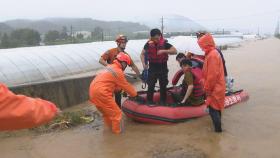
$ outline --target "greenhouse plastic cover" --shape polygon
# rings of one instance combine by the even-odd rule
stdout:
[[[104,42],[97,42],[81,44],[74,44],[51,46],[26,47],[22,48],[6,49],[0,49],[0,82],[1,82],[9,86],[15,86],[27,84],[31,84],[41,82],[49,82],[63,78],[94,71],[103,67],[99,62],[100,56],[108,49],[116,47],[116,43],[113,41],[108,41]],[[179,36],[168,39],[168,42],[172,44],[180,52],[190,51],[196,54],[204,54],[196,43],[197,39],[192,37],[184,36]],[[135,62],[140,61],[140,54],[147,40],[130,40],[127,45],[126,52],[128,52]],[[223,44],[228,43],[219,39]],[[242,41],[238,38],[238,42]]]

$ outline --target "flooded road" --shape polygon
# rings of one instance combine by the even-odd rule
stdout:
[[[102,126],[94,126],[88,125],[60,132],[55,132],[41,135],[29,134],[24,133],[13,137],[0,137],[0,148],[1,158],[141,158],[145,157],[158,158],[238,158],[276,158],[280,157],[280,125],[280,105],[278,100],[280,96],[279,81],[280,83],[280,40],[274,39],[267,39],[254,42],[254,41],[243,43],[241,47],[228,50],[224,52],[229,73],[235,78],[235,86],[242,88],[249,92],[250,98],[247,102],[232,107],[224,111],[222,120],[224,131],[221,135],[213,132],[211,120],[209,116],[191,120],[187,122],[174,125],[153,125],[137,123],[127,119],[125,121],[125,133],[120,135],[114,135],[107,129]],[[169,76],[171,76],[178,67],[176,62],[169,62],[170,66],[170,71]],[[140,83],[136,86],[140,89]],[[172,57],[170,61],[175,60]]]

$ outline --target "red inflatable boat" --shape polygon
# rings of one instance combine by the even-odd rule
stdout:
[[[172,106],[173,102],[172,94],[177,92],[182,88],[178,87],[170,88],[167,93],[167,105],[164,106],[160,105],[151,105],[149,106],[134,100],[129,99],[125,100],[122,106],[123,111],[128,117],[138,121],[143,122],[159,124],[168,124],[182,122],[192,118],[200,117],[208,114],[206,111],[206,105],[204,104],[197,106]],[[249,98],[249,94],[242,90],[233,93],[227,96],[225,100],[225,108],[229,107],[236,104],[244,101]],[[154,97],[154,102],[158,102],[160,98],[159,92],[155,92]],[[140,94],[141,98],[146,99],[146,92],[142,92],[142,94]]]

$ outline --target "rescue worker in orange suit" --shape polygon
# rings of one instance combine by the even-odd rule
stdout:
[[[221,49],[220,49],[216,47],[217,51],[221,57],[222,59],[223,64],[224,72],[225,77],[229,76],[228,75],[226,66],[224,57],[222,52]],[[196,34],[197,38],[198,39],[207,33],[202,31],[201,32],[197,32]]]
[[[215,132],[222,132],[221,121],[221,111],[224,109],[225,95],[226,88],[225,83],[223,64],[222,58],[221,57],[217,51],[215,45],[215,43],[212,36],[208,33],[206,33],[206,34],[199,38],[198,43],[199,45],[205,53],[205,59],[203,67],[203,76],[202,83],[204,87],[204,90],[206,94],[206,104],[209,108],[209,113],[213,122],[215,128]]]
[[[145,45],[143,50],[142,50],[140,58],[144,69],[148,69],[148,81],[147,104],[149,105],[154,104],[153,101],[154,90],[157,80],[159,80],[160,90],[160,103],[165,105],[166,101],[166,89],[168,82],[168,70],[167,63],[169,54],[170,55],[174,55],[178,52],[177,51],[174,46],[173,46],[167,42],[168,41],[163,38],[161,31],[158,29],[152,29],[150,32],[150,38],[146,44]],[[148,61],[148,65],[145,61],[145,56],[147,56]]]
[[[112,64],[116,57],[120,52],[123,52],[127,54],[125,51],[126,45],[128,41],[128,38],[126,36],[122,35],[118,35],[116,38],[117,47],[115,48],[110,49],[105,52],[101,57],[99,61],[99,63],[105,66],[109,65],[107,64]],[[122,97],[121,92],[122,91],[116,90],[115,95],[115,100],[118,106],[121,107],[121,101]],[[129,64],[129,65],[136,74],[138,76],[140,76],[140,73],[138,68],[132,60],[131,59],[131,64]]]
[[[90,100],[97,108],[103,115],[104,123],[111,127],[113,132],[117,134],[121,132],[121,124],[122,114],[121,110],[114,100],[113,97],[114,91],[117,89],[121,89],[128,93],[132,97],[136,97],[137,93],[134,87],[130,84],[129,84],[124,75],[124,71],[127,66],[131,64],[131,58],[126,54],[121,52],[116,56],[116,60],[113,61],[113,63],[105,67],[105,69],[98,73],[94,80],[91,82],[89,94],[90,94]]]
[[[8,89],[5,85],[0,83],[0,131],[15,130],[23,129],[28,128],[32,128],[46,123],[50,121],[57,115],[59,110],[58,109],[53,103],[40,99],[27,97],[23,95],[16,95]]]

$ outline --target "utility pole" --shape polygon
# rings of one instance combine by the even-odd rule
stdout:
[[[161,29],[162,35],[164,32],[164,26],[163,21],[163,17],[162,15],[161,22]]]
[[[103,43],[104,39],[104,31],[103,29],[101,33],[102,37],[101,35],[101,40]]]
[[[280,28],[279,23],[279,19],[278,17],[277,26],[276,24],[275,34],[273,35],[278,36],[279,34],[279,30]]]
[[[71,32],[70,30],[71,34],[71,43],[73,43],[73,26],[71,24],[70,28]]]

